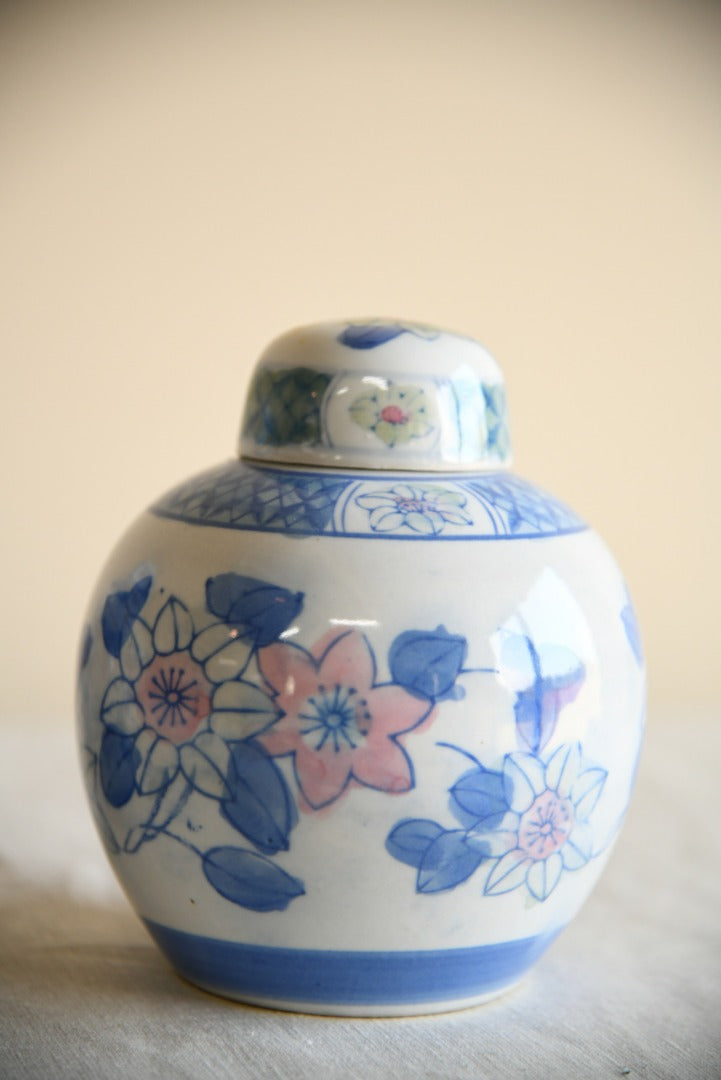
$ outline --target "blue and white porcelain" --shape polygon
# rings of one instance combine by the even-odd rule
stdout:
[[[79,730],[90,802],[113,868],[153,938],[181,975],[210,991],[255,1004],[308,1012],[381,1016],[443,1011],[486,1001],[517,983],[582,905],[604,867],[627,810],[642,736],[645,685],[639,633],[623,578],[601,540],[562,502],[512,474],[503,379],[491,355],[469,338],[422,326],[378,320],[300,327],[273,342],[255,369],[241,430],[240,458],[210,469],[166,493],[133,525],[109,559],[90,605],[80,656]]]

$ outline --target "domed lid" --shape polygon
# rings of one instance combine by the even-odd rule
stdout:
[[[278,463],[400,470],[473,470],[506,466],[511,462],[503,377],[493,357],[475,340],[432,327],[388,320],[321,323],[294,329],[275,339],[261,356],[252,377],[240,434],[241,457]]]

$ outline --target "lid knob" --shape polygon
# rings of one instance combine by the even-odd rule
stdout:
[[[493,357],[475,340],[432,327],[397,321],[376,319],[314,324],[289,331],[272,342],[258,360],[251,382],[240,434],[241,457],[279,463],[399,470],[470,470],[508,466],[511,460],[503,377]]]

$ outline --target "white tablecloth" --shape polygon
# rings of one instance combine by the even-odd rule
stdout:
[[[195,1080],[370,1078],[510,1078],[674,1078],[721,1078],[721,718],[684,718],[652,720],[635,799],[624,831],[601,883],[575,923],[558,939],[522,987],[496,1003],[458,1013],[422,1019],[347,1020],[278,1013],[235,1004],[200,992],[175,976],[131,912],[107,868],[82,794],[71,726],[32,722],[0,724],[0,1078],[145,1079],[155,1077]]]

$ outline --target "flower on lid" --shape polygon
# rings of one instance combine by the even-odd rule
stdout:
[[[372,432],[389,448],[404,444],[415,438],[427,435],[433,429],[428,417],[425,395],[422,388],[409,385],[396,385],[381,389],[377,389],[356,399],[349,407],[350,416],[356,424]]]

